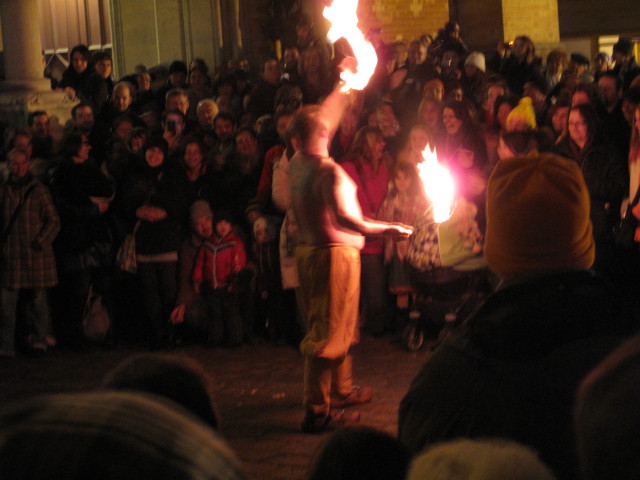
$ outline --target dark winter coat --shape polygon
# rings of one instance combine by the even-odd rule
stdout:
[[[183,234],[181,227],[188,211],[186,187],[186,180],[182,177],[172,174],[165,168],[150,168],[142,158],[129,169],[126,180],[123,184],[118,198],[118,213],[123,218],[128,232],[132,231],[137,221],[136,214],[137,208],[146,205],[162,208],[167,212],[167,217],[157,222],[141,221],[136,234],[136,253],[144,255],[157,255],[178,251]]]
[[[91,105],[96,115],[108,97],[108,89],[105,80],[89,68],[81,73],[77,73],[71,66],[63,72],[62,78],[57,87],[64,88],[69,87],[74,89],[78,98],[82,101]]]
[[[622,200],[626,197],[629,183],[625,162],[621,161],[617,150],[611,146],[603,144],[588,145],[579,153],[577,146],[567,135],[556,147],[555,152],[577,162],[581,167],[589,193],[591,202],[590,214],[593,227],[594,239],[599,243],[608,243],[612,227],[619,218],[620,207]]]
[[[61,229],[54,245],[59,269],[64,272],[83,270],[92,266],[106,266],[111,263],[113,252],[113,241],[110,220],[110,210],[102,214],[92,197],[109,198],[113,196],[113,184],[97,168],[90,159],[77,165],[67,158],[54,170],[50,185],[52,195],[60,217]]]
[[[504,437],[535,447],[544,461],[558,473],[558,479],[577,479],[572,426],[572,412],[576,388],[583,377],[623,339],[618,335],[630,332],[631,324],[622,313],[616,293],[587,270],[543,275],[506,286],[490,296],[482,307],[435,351],[415,378],[399,409],[399,438],[416,453],[436,442],[463,437]]]

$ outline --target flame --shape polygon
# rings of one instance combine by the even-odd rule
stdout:
[[[434,221],[440,223],[446,221],[451,215],[454,201],[455,187],[453,178],[449,170],[438,162],[436,151],[432,151],[428,144],[422,153],[425,162],[418,164],[419,175],[422,181],[426,194],[432,202]]]
[[[345,92],[352,89],[361,90],[365,88],[374,72],[377,64],[377,55],[374,48],[370,42],[366,41],[364,35],[358,27],[358,19],[356,11],[358,4],[358,0],[334,0],[331,6],[324,7],[323,16],[332,23],[327,35],[328,39],[333,43],[343,36],[350,44],[358,64],[356,73],[345,69],[341,74],[341,79],[345,82],[340,91]]]

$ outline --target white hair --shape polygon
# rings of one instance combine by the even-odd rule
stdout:
[[[531,448],[513,441],[502,439],[486,439],[478,440],[460,439],[435,445],[414,458],[409,470],[407,480],[555,480],[553,473],[538,457],[537,453]]]

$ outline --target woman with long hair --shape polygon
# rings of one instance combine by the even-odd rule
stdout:
[[[569,112],[567,134],[556,146],[556,152],[577,162],[581,167],[590,196],[591,204],[591,210],[590,214],[593,227],[593,233],[596,243],[596,260],[593,266],[597,271],[607,267],[610,261],[611,245],[611,231],[614,224],[619,218],[619,211],[621,203],[626,194],[628,182],[628,172],[616,149],[610,145],[599,140],[597,117],[595,110],[589,105],[584,104],[573,106]]]
[[[82,348],[84,341],[82,330],[82,314],[90,287],[96,292],[103,295],[105,304],[109,304],[110,277],[113,249],[112,232],[109,212],[114,190],[112,182],[103,175],[90,157],[91,147],[86,137],[80,133],[72,132],[65,136],[61,144],[61,158],[51,177],[50,188],[55,205],[60,217],[61,229],[54,243],[59,279],[53,298],[54,327],[61,343],[69,348]]]
[[[432,136],[427,128],[422,124],[417,124],[412,126],[404,146],[397,156],[396,163],[408,163],[414,166],[425,161],[422,154],[427,145],[433,145]]]
[[[453,100],[446,103],[443,112],[443,122],[444,128],[436,142],[436,149],[439,161],[446,164],[455,178],[458,194],[476,205],[478,212],[477,218],[480,229],[484,232],[484,194],[486,183],[484,172],[486,164],[486,148],[482,137],[479,133],[480,129],[476,127],[474,122],[465,103]]]
[[[308,47],[301,52],[298,65],[300,80],[300,84],[303,94],[303,104],[319,103],[323,97],[327,96],[332,91],[336,78],[331,69],[329,60],[326,48],[320,45],[317,45]]]
[[[73,47],[70,53],[68,68],[63,73],[62,78],[58,84],[58,87],[63,89],[72,96],[80,98],[81,101],[91,104],[95,114],[99,112],[102,105],[107,98],[108,94],[107,84],[103,78],[95,72],[93,68],[90,64],[90,53],[87,46],[81,44]]]
[[[381,131],[376,127],[367,126],[360,129],[356,135],[342,165],[357,186],[357,197],[364,217],[376,219],[386,196],[390,178],[389,171],[390,158],[385,152],[385,142]],[[361,316],[364,328],[369,334],[380,335],[391,328],[392,312],[388,296],[386,269],[384,263],[384,240],[380,238],[367,237],[360,255],[361,261]]]
[[[188,206],[184,179],[172,173],[167,167],[167,158],[168,146],[163,138],[149,138],[143,150],[143,160],[130,166],[119,194],[120,214],[128,232],[135,232],[135,241],[138,283],[140,290],[140,299],[144,308],[146,324],[138,326],[138,333],[144,336],[152,348],[159,349],[170,347],[171,336],[169,317],[175,302],[177,290],[177,279],[176,274],[178,251],[182,234],[181,225],[183,219],[187,217]]]

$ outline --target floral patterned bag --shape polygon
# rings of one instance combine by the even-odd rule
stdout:
[[[442,265],[440,257],[440,249],[438,243],[438,223],[434,222],[431,208],[417,218],[414,227],[414,231],[409,240],[409,244],[406,258],[409,264],[417,270],[422,272],[429,271]]]

